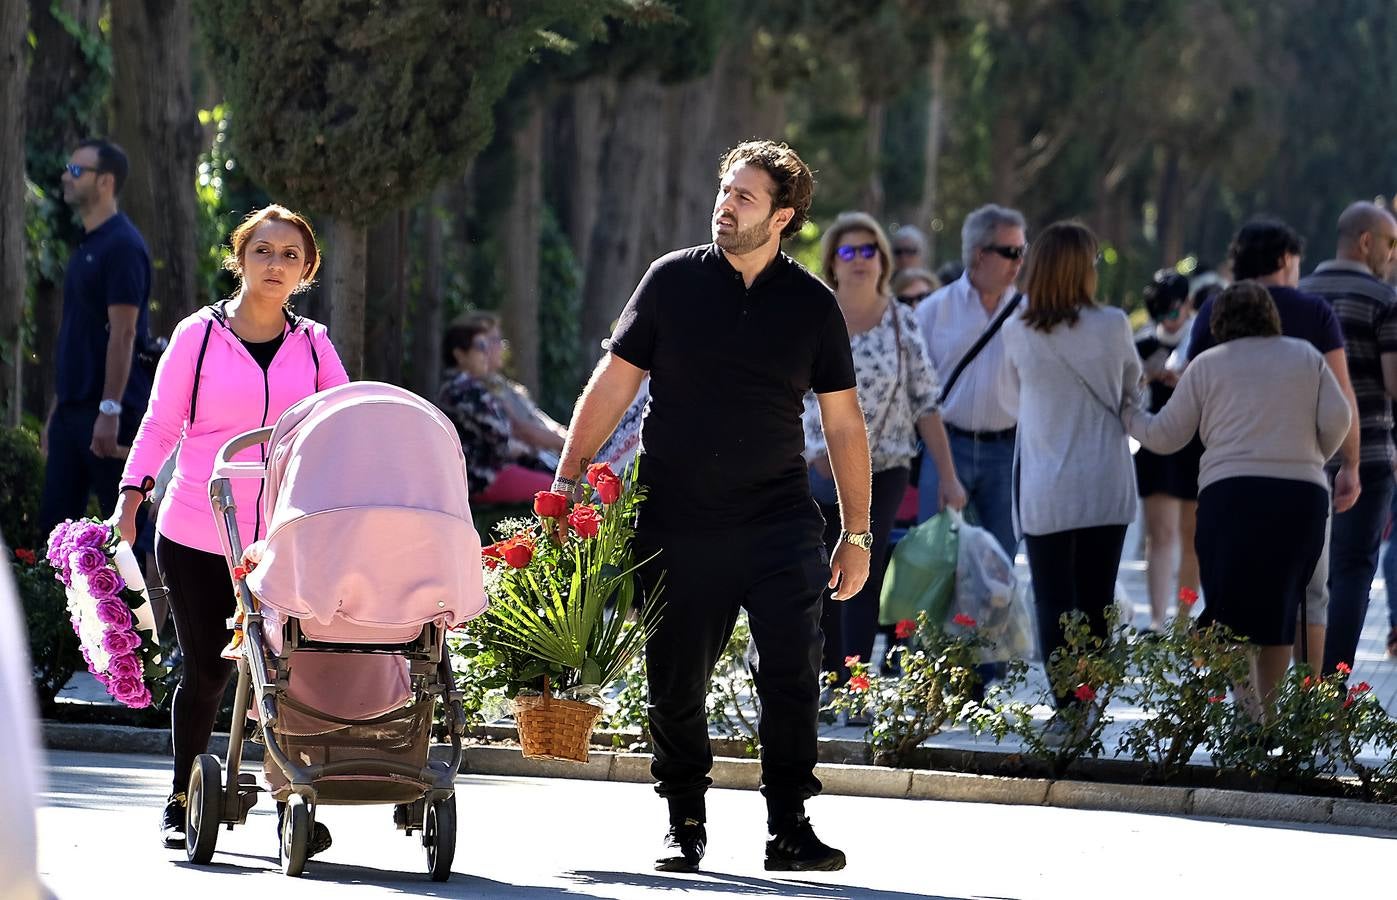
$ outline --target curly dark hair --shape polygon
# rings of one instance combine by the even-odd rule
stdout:
[[[1214,339],[1219,344],[1239,338],[1262,336],[1279,336],[1282,332],[1278,311],[1270,294],[1263,286],[1251,281],[1243,281],[1226,288],[1214,299],[1209,324]]]
[[[793,208],[794,214],[782,231],[781,237],[786,238],[796,234],[807,220],[813,197],[814,181],[812,172],[794,150],[784,143],[762,140],[744,142],[726,152],[719,166],[719,179],[723,178],[732,168],[744,163],[760,168],[772,178],[776,185],[772,200],[772,211],[785,208]]]
[[[1303,255],[1304,243],[1299,234],[1282,222],[1272,219],[1256,219],[1244,224],[1233,239],[1229,248],[1229,257],[1232,262],[1233,278],[1239,281],[1261,277],[1277,271],[1283,266],[1287,254]]]
[[[459,318],[447,327],[443,336],[441,347],[442,366],[448,369],[455,367],[456,363],[453,349],[469,350],[476,338],[499,328],[501,323],[499,316],[489,311],[475,311]]]

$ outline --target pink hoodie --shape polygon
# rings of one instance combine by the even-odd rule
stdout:
[[[227,442],[243,432],[274,424],[283,411],[306,396],[350,381],[324,326],[302,317],[289,317],[283,342],[266,373],[252,357],[228,325],[219,305],[202,308],[179,323],[158,365],[149,405],[130,450],[121,485],[150,487],[164,463],[179,444],[176,467],[158,514],[158,534],[180,544],[221,555],[222,551],[207,486],[217,454]],[[245,546],[266,535],[266,523],[261,508],[261,481],[251,479],[233,480],[241,542]],[[254,447],[235,458],[239,460],[262,460],[263,449]],[[189,419],[196,367],[200,374],[193,423]]]

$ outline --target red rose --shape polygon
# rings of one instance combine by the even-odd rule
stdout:
[[[541,491],[536,494],[534,502],[534,512],[539,516],[545,518],[559,518],[567,514],[568,502],[568,497],[561,493],[549,491]]]
[[[602,519],[595,507],[585,504],[577,504],[567,518],[567,522],[578,535],[585,539],[593,538],[598,534]]]
[[[28,565],[35,565],[37,560],[36,554],[33,550],[21,548],[14,551],[17,559],[22,562]]]
[[[898,622],[895,627],[895,637],[900,640],[909,638],[916,633],[917,625],[913,620],[905,619]]]
[[[852,668],[860,662],[860,655],[853,655],[845,657],[844,664],[846,668]]]
[[[1086,702],[1091,702],[1095,700],[1097,696],[1097,692],[1089,684],[1083,683],[1078,686],[1074,691],[1074,695],[1079,701]]]
[[[1196,603],[1199,598],[1197,591],[1190,588],[1180,588],[1179,595],[1179,603],[1185,607],[1191,607]]]
[[[233,568],[232,573],[233,580],[240,580],[246,578],[248,571],[244,566],[238,565]]]
[[[1365,681],[1360,683],[1350,689],[1350,693],[1359,694],[1365,693],[1371,690],[1371,685]]]
[[[850,678],[848,683],[848,687],[851,692],[860,693],[868,691],[870,687],[870,681],[867,676],[857,675]]]
[[[963,613],[958,613],[952,620],[954,624],[967,628],[973,628],[977,626],[977,621],[973,618]]]
[[[1341,661],[1335,666],[1337,672],[1343,675],[1351,674],[1351,667],[1347,664]]]
[[[1226,695],[1215,695],[1207,698],[1207,703],[1213,704],[1222,702],[1226,700]]]
[[[595,464],[588,467],[587,474],[587,479],[597,492],[598,498],[604,505],[610,505],[618,500],[622,491],[622,483],[620,478],[613,472],[608,464]]]
[[[486,568],[493,569],[497,567],[498,562],[502,557],[499,543],[488,545],[481,548],[482,561]]]
[[[531,561],[534,551],[534,544],[532,539],[526,535],[517,535],[503,543],[500,549],[501,555],[505,562],[513,568],[520,569],[527,567]]]

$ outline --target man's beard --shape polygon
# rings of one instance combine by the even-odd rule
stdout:
[[[748,254],[758,249],[767,243],[771,239],[767,228],[774,212],[760,222],[745,229],[738,229],[726,235],[716,234],[716,224],[715,229],[714,241],[722,250],[739,256]]]

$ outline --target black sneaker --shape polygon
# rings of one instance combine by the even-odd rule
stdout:
[[[672,824],[666,833],[663,844],[666,853],[655,861],[655,871],[680,872],[697,872],[706,848],[706,831],[704,823],[696,819],[686,818],[679,824]]]
[[[766,843],[765,871],[835,871],[843,869],[847,863],[844,853],[821,842],[815,834],[808,818],[801,814],[777,829],[775,835]]]
[[[313,826],[308,848],[307,858],[313,857],[329,849],[332,844],[332,838],[329,829],[322,822],[316,821]],[[284,823],[286,804],[280,801],[277,805],[278,819],[277,834],[279,846],[283,839],[282,831]]]
[[[186,845],[186,837],[185,830],[187,797],[184,792],[171,794],[163,811],[161,822],[161,835],[162,845],[167,849],[183,849]]]

